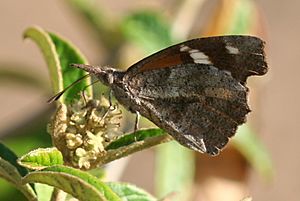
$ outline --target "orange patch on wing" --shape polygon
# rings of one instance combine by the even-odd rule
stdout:
[[[182,63],[182,60],[179,54],[171,56],[169,56],[157,59],[147,63],[142,66],[139,70],[139,72],[142,72],[152,70],[158,69],[165,68],[172,66],[177,65]]]

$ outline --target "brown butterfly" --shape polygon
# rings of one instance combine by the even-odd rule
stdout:
[[[193,39],[164,49],[136,63],[125,71],[121,71],[108,67],[104,67],[81,64],[73,64],[73,66],[84,70],[94,75],[104,84],[110,87],[118,101],[130,111],[138,113],[147,118],[174,137],[180,144],[197,151],[215,155],[226,145],[230,137],[234,135],[238,126],[246,122],[246,114],[250,112],[247,102],[248,89],[245,84],[248,76],[255,75],[263,75],[268,72],[264,51],[264,43],[260,38],[249,36],[238,36],[234,35]]]

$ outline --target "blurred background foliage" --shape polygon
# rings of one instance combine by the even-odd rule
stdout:
[[[255,2],[251,0],[218,0],[207,13],[206,0],[193,0],[175,1],[167,6],[168,12],[163,12],[166,8],[162,7],[161,10],[152,10],[144,8],[128,11],[126,17],[118,18],[113,16],[115,12],[106,10],[105,4],[102,5],[93,0],[65,0],[65,4],[84,21],[93,33],[86,37],[92,37],[93,41],[103,49],[103,55],[99,65],[109,65],[125,69],[132,64],[145,56],[178,42],[197,37],[230,34],[246,34],[255,35],[267,39],[264,30],[263,18]],[[169,195],[174,200],[193,200],[192,188],[197,170],[195,153],[182,147],[175,142],[171,142],[157,147],[155,165],[155,182],[156,196],[161,198]],[[25,119],[21,125],[15,125],[2,136],[2,141],[19,155],[23,154],[35,148],[51,146],[51,140],[46,131],[46,126],[54,110],[53,106],[48,106],[44,111],[31,119]],[[273,171],[270,157],[254,131],[256,126],[252,127],[251,122],[241,128],[231,144],[251,166],[267,179],[272,177]],[[39,75],[20,71],[11,70],[10,66],[16,66],[15,62],[10,64],[1,64],[0,77],[21,85],[26,85],[43,91],[47,94],[51,94],[45,80],[41,80]],[[11,187],[1,180],[1,187],[0,200],[8,200],[12,197],[18,200],[22,200],[22,196],[15,192]],[[124,111],[126,116],[122,130],[127,131],[133,128],[133,116]],[[105,89],[99,84],[94,84],[95,98]],[[141,127],[153,126],[148,120],[143,119]],[[259,88],[259,83],[253,85]],[[251,91],[256,91],[252,86]]]

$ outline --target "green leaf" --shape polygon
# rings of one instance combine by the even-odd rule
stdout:
[[[21,178],[22,178],[18,171],[16,167],[9,162],[0,157],[0,177],[4,178],[4,179],[12,184],[26,196],[28,200],[33,201],[37,201],[36,195],[30,185],[28,184],[23,185],[21,182]]]
[[[36,195],[37,193],[38,201],[50,201],[54,188],[51,186],[44,184],[36,183],[34,184]]]
[[[47,32],[42,29],[39,27],[31,27],[27,29],[26,29],[24,33],[24,38],[29,38],[33,40],[38,45],[44,56],[46,62],[48,66],[49,71],[52,78],[52,85],[54,93],[57,93],[63,89],[62,77],[60,63],[58,56],[56,52],[56,49],[50,37],[47,33]]]
[[[96,201],[94,200],[105,201],[107,200],[112,201],[120,201],[120,198],[105,184],[95,177],[85,172],[72,168],[64,166],[53,166],[44,169],[40,171],[36,171],[29,174],[23,178],[23,183],[31,183],[35,182],[47,184],[53,186],[62,190],[70,194],[76,198],[80,200],[89,201]]]
[[[110,183],[105,183],[122,199],[120,200],[133,201],[156,201],[158,200],[145,191],[133,185],[127,183],[123,183],[109,182]]]
[[[0,143],[0,157],[5,160],[7,161],[16,168],[21,176],[25,176],[28,172],[29,171],[25,168],[19,165],[17,162],[18,157],[16,156],[17,155],[2,143]]]
[[[101,180],[102,178],[103,180],[106,176],[106,171],[104,166],[104,168],[98,167],[99,168],[95,168],[87,171],[88,173],[96,177]]]
[[[265,147],[263,145],[255,133],[251,130],[247,124],[240,126],[235,137],[234,137],[232,141],[234,146],[247,160],[255,170],[256,170],[263,176],[267,179],[271,179],[274,175],[274,171],[271,158]]]
[[[71,62],[72,63],[82,64],[87,64],[88,62],[87,60],[79,50],[70,42],[53,33],[48,32],[48,33],[52,40],[56,48],[56,52],[60,61],[61,69],[63,77],[63,84],[64,88],[68,87],[71,84],[80,78],[87,74],[85,71],[78,69],[70,67]],[[90,78],[86,78],[86,79],[77,84],[64,93],[67,100],[68,101],[75,99],[73,98],[78,99],[78,93],[84,89],[87,85],[91,84],[91,82]],[[92,96],[92,89],[93,88],[89,87],[85,89],[85,91],[87,95]]]
[[[159,136],[166,135],[165,131],[164,131],[161,129],[154,128],[152,129],[139,130],[134,133],[128,134],[122,136],[118,139],[112,142],[105,148],[106,150],[117,149],[121,147],[127,146],[131,144],[136,142],[145,140],[148,138],[155,137]]]
[[[165,133],[162,129],[147,129],[145,130],[140,130],[135,133],[130,133],[132,134],[125,135],[115,141],[114,141],[106,147],[105,148],[107,151],[105,155],[101,156],[101,158],[99,158],[97,162],[98,166],[100,166],[108,163],[114,160],[116,160],[120,158],[125,157],[131,154],[157,145],[163,143],[171,141],[173,138],[169,135]]]
[[[194,178],[195,168],[195,161],[194,152],[180,145],[176,141],[160,145],[157,149],[156,166],[155,177],[155,181],[156,195],[159,197],[164,197],[172,193],[177,192],[176,197],[171,200],[180,201],[187,200],[191,190]]]
[[[139,11],[132,14],[125,19],[122,23],[122,30],[126,38],[130,41],[136,44],[148,53],[152,53],[156,51],[172,44],[172,40],[170,32],[170,27],[163,19],[159,14],[151,11]]]
[[[19,164],[30,169],[37,170],[42,169],[49,166],[57,165],[61,165],[64,163],[62,153],[54,147],[52,148],[40,148],[32,151],[22,156],[18,161]]]
[[[47,32],[39,27],[31,27],[26,29],[24,33],[24,38],[29,38],[33,40],[39,47],[42,52],[47,63],[51,78],[53,90],[55,94],[61,91],[72,83],[80,78],[87,73],[78,69],[71,68],[69,65],[72,63],[88,63],[84,56],[80,52],[76,47],[66,40],[53,33]],[[85,79],[71,88],[70,90],[66,91],[60,100],[63,102],[69,102],[74,99],[78,99],[79,98],[78,94],[83,88],[91,83],[90,79]],[[86,88],[87,95],[92,95],[91,88]]]

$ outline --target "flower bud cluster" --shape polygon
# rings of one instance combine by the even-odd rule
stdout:
[[[96,100],[90,99],[86,101],[84,100],[80,100],[70,105],[61,104],[57,111],[49,128],[49,132],[51,133],[54,144],[62,153],[66,162],[75,167],[87,169],[94,165],[98,158],[102,156],[106,153],[105,148],[110,142],[121,134],[119,130],[122,115],[121,111],[117,105],[110,105],[105,97],[100,100]]]

